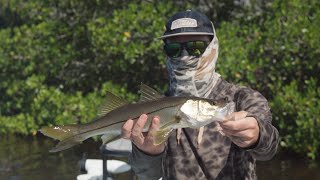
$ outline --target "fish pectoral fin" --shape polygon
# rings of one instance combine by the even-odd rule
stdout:
[[[167,141],[168,138],[173,129],[185,127],[181,120],[181,116],[177,115],[175,115],[171,120],[161,126],[161,128],[157,131],[156,131],[154,139],[154,144],[157,145],[162,144],[163,142]]]
[[[106,144],[114,140],[122,138],[121,137],[121,135],[117,134],[103,134],[105,135],[101,136],[102,142],[102,144]]]
[[[157,131],[156,132],[154,138],[154,145],[158,145],[164,143],[166,141],[167,141],[168,138],[173,129],[161,129]]]

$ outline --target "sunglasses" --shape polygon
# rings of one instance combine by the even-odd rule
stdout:
[[[190,42],[176,43],[178,42],[170,43],[166,43],[164,46],[164,50],[167,56],[175,58],[178,57],[180,57],[183,49],[185,49],[188,53],[189,55],[198,57],[202,55],[209,44],[209,42],[205,41],[188,41]]]

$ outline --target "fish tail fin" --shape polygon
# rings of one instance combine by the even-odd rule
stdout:
[[[54,139],[60,140],[60,141],[54,148],[49,151],[51,152],[56,152],[64,150],[69,148],[75,145],[79,144],[86,139],[86,138],[80,135],[79,134],[79,127],[78,127],[75,125],[66,125],[68,126],[63,126],[47,127],[41,128],[39,131],[43,134]]]

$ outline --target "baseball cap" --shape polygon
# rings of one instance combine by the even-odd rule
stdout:
[[[196,11],[187,10],[187,11],[178,12],[169,18],[166,23],[166,30],[163,36],[159,37],[160,39],[164,39],[169,37],[183,35],[210,35],[214,36],[213,25],[212,23],[207,16],[203,14]]]

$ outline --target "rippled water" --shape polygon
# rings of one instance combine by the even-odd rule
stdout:
[[[48,138],[40,137],[20,137],[8,136],[1,138],[0,147],[0,179],[25,180],[25,179],[29,180],[57,179],[61,180],[66,179],[76,179],[76,177],[80,172],[78,162],[82,157],[85,151],[90,158],[98,158],[100,157],[98,144],[92,140],[88,140],[83,144],[62,152],[60,153],[49,153],[48,150],[54,146],[55,142]]]
[[[51,180],[63,180],[76,179],[76,176],[80,174],[78,162],[86,152],[87,157],[91,159],[100,158],[99,147],[100,143],[97,143],[92,140],[88,140],[84,143],[80,145],[60,153],[49,153],[48,150],[55,145],[55,142],[48,138],[42,137],[28,137],[6,136],[0,136],[0,179],[17,180],[41,180],[46,179]],[[320,165],[316,162],[311,163],[304,159],[295,157],[291,155],[281,154],[277,154],[273,160],[265,162],[258,162],[257,168],[257,172],[259,180],[280,180],[303,179],[320,179]],[[128,175],[125,174],[115,177],[116,180],[123,180],[128,179]]]
[[[269,179],[276,180],[320,180],[320,164],[319,160],[317,161],[311,161],[305,158],[299,157],[296,155],[285,153],[278,153],[271,161],[259,162],[257,164],[257,174],[259,180],[271,180]]]

